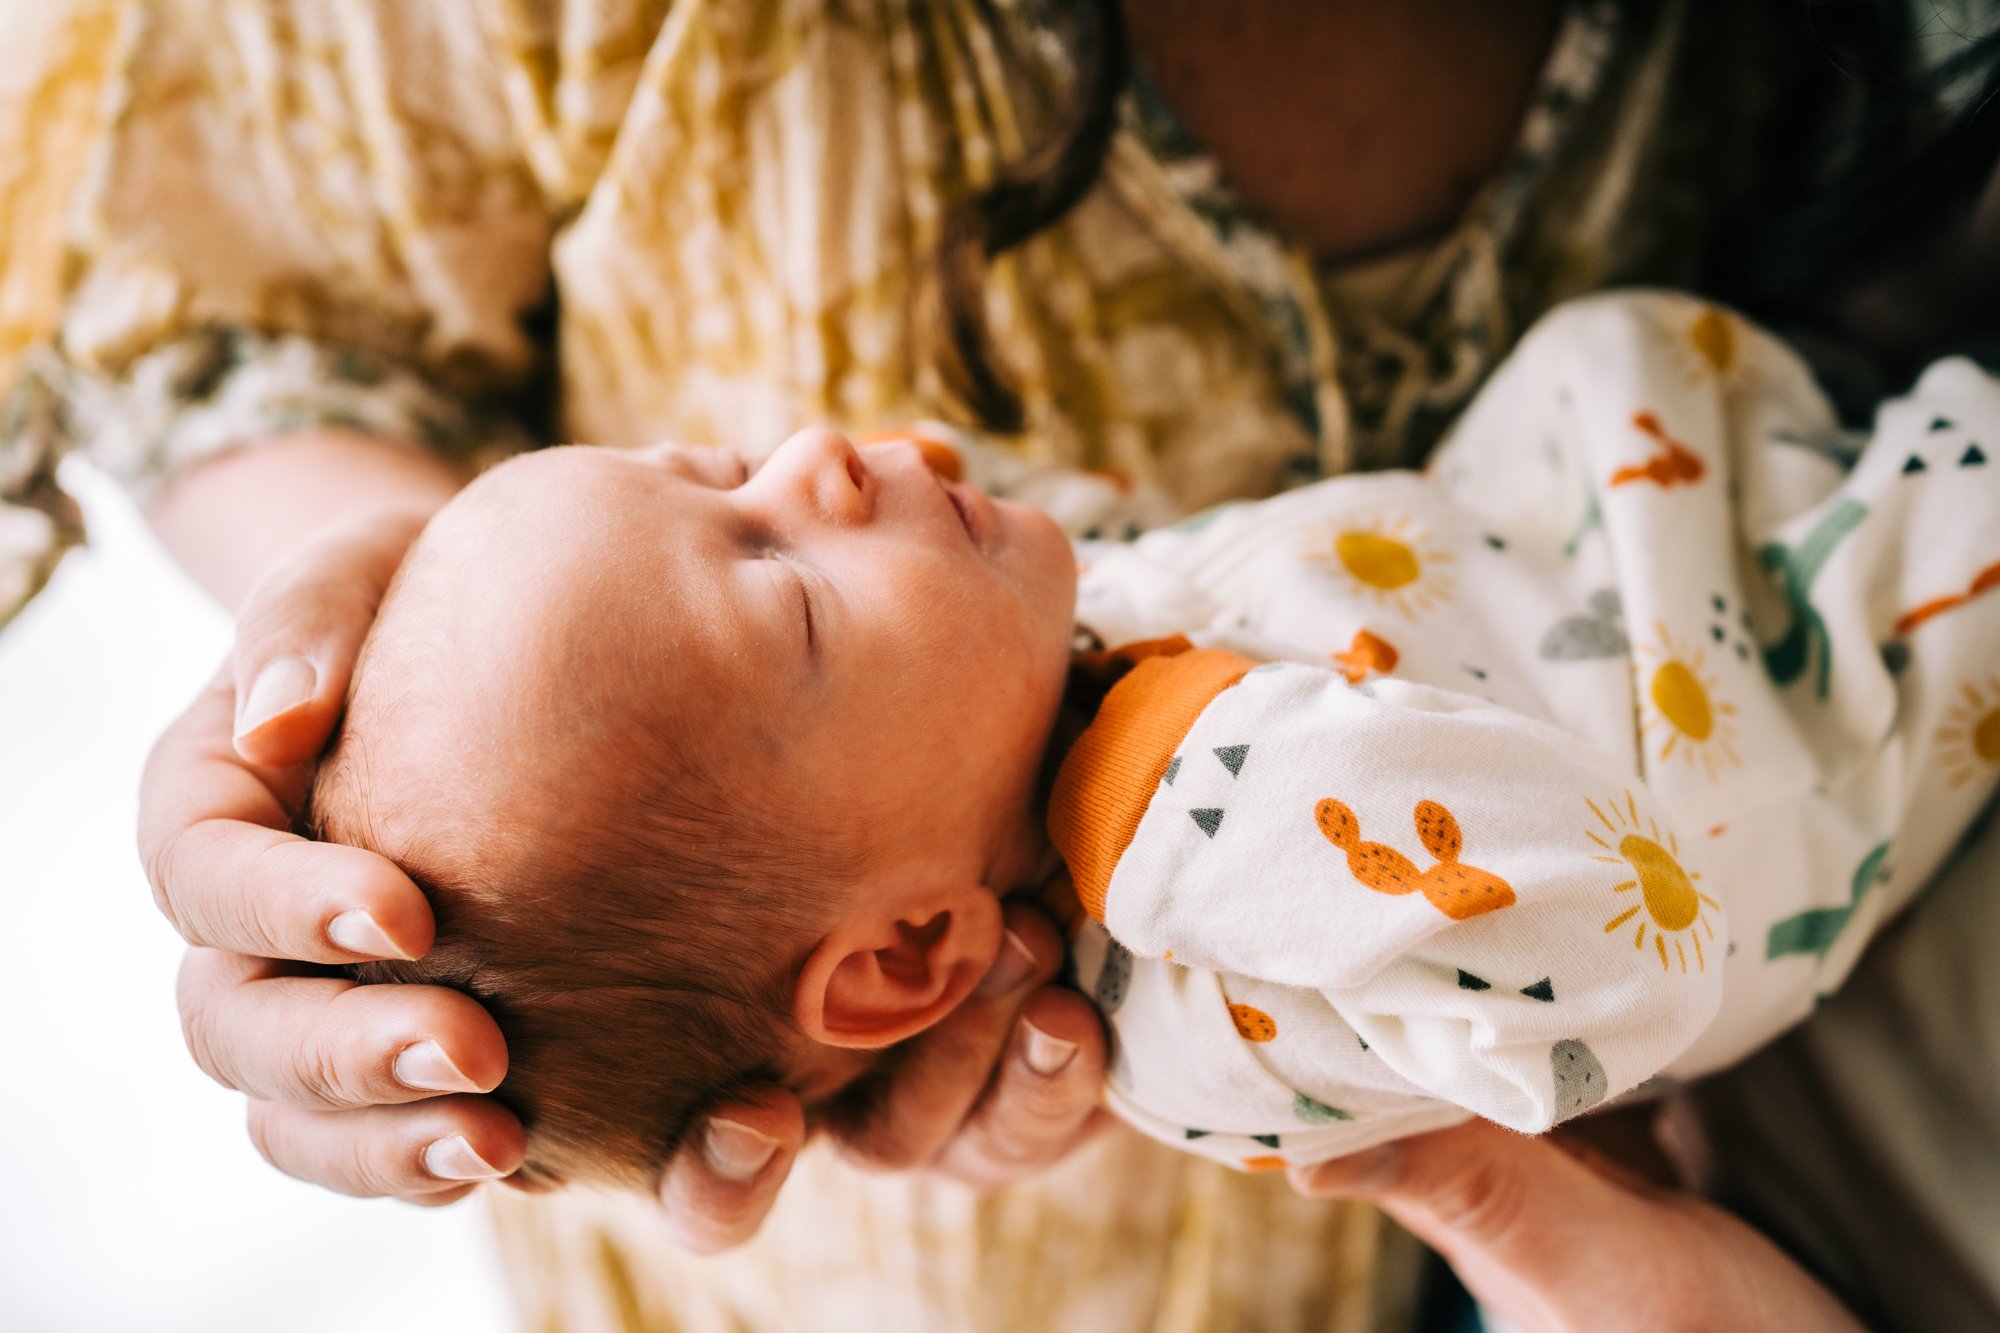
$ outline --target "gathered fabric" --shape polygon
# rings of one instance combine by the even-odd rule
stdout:
[[[664,438],[763,453],[803,421],[863,429],[922,417],[966,420],[932,371],[912,322],[946,210],[1044,134],[1068,69],[1049,9],[1034,2],[599,0],[592,4],[71,0],[0,15],[11,60],[0,81],[0,160],[0,415],[0,620],[17,610],[83,532],[53,473],[65,452],[80,451],[145,497],[200,460],[274,434],[343,427],[477,461],[554,440],[636,445]],[[1561,297],[1624,277],[1685,277],[1700,200],[1671,164],[1691,154],[1670,125],[1679,65],[1721,44],[1689,35],[1679,6],[1575,6],[1558,34],[1509,163],[1448,235],[1363,271],[1335,274],[1251,215],[1143,78],[1127,98],[1100,184],[1069,217],[993,266],[989,316],[1027,405],[1026,430],[1005,443],[1030,459],[1107,472],[1187,509],[1418,456],[1524,323]]]

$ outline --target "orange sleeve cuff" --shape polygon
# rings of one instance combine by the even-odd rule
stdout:
[[[1183,739],[1208,704],[1257,665],[1251,660],[1223,650],[1197,649],[1143,659],[1110,690],[1091,725],[1077,739],[1056,776],[1048,819],[1050,838],[1068,866],[1080,904],[1095,920],[1103,921],[1110,880]]]

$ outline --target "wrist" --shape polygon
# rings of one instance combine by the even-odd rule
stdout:
[[[332,529],[352,524],[406,527],[411,535],[471,477],[468,471],[408,445],[349,432],[325,431],[263,439],[198,464],[173,481],[149,507],[147,517],[166,550],[228,609],[235,610],[264,571]]]

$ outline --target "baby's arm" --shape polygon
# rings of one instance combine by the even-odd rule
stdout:
[[[1278,668],[1164,663],[1134,677],[1132,743],[1080,745],[1077,760],[1100,770],[1053,820],[1086,897],[1127,948],[1212,975],[1254,1054],[1235,1074],[1306,1072],[1313,1048],[1341,1056],[1352,1087],[1356,1041],[1397,1074],[1386,1090],[1443,1099],[1522,1130],[1539,1128],[1667,1067],[1703,1030],[1729,977],[1729,1015],[1673,1066],[1685,1074],[1739,1058],[1807,1011],[1991,796],[2000,722],[2000,495],[1983,433],[2000,430],[2000,386],[1967,362],[1945,362],[1881,416],[1874,439],[1851,472],[1838,465],[1844,439],[1798,359],[1769,337],[1697,301],[1642,294],[1591,301],[1551,318],[1480,398],[1432,476],[1335,482],[1110,556],[1086,615],[1111,642],[1180,625],[1208,641],[1246,647],[1281,633]],[[1256,997],[1319,996],[1329,1017],[1295,1029]],[[1410,568],[1346,566],[1341,532]],[[1394,606],[1340,590],[1411,578]]]
[[[1337,672],[1289,662],[1259,666],[1230,652],[1199,650],[1142,662],[1114,690],[1059,775],[1050,825],[1086,907],[1129,951],[1219,976],[1239,1032],[1263,1064],[1304,1090],[1320,1057],[1351,1065],[1355,1038],[1396,1076],[1384,1087],[1449,1102],[1518,1130],[1536,1132],[1650,1076],[1685,1049],[1714,1017],[1727,931],[1718,903],[1703,893],[1695,854],[1650,794],[1612,762],[1554,728],[1470,697],[1386,678],[1356,688]]]

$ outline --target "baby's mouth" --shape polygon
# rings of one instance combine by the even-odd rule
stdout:
[[[962,484],[939,481],[941,488],[952,505],[961,523],[974,546],[983,550],[986,524],[986,513],[975,497],[977,493],[970,490]]]

